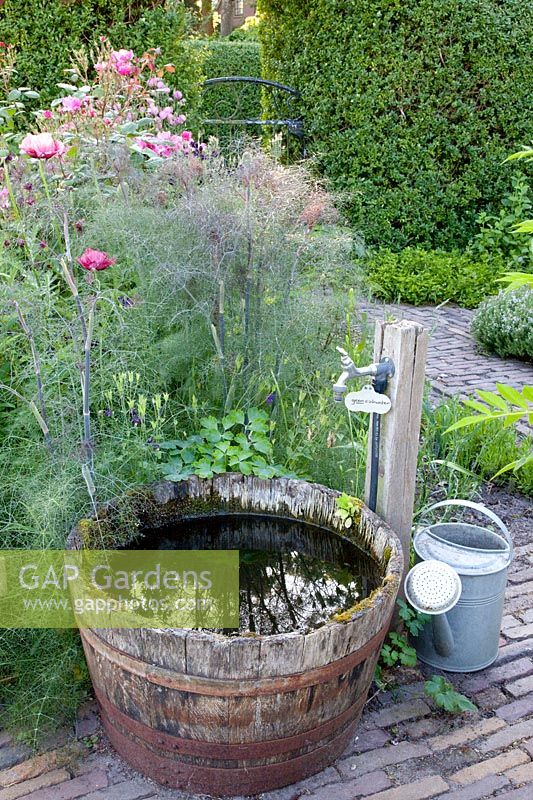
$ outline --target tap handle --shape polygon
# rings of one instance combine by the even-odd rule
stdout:
[[[337,346],[336,349],[341,355],[341,363],[343,367],[347,369],[351,367],[354,368],[355,366],[354,362],[350,357],[345,349],[341,347]]]

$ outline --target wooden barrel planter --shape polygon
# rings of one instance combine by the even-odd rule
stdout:
[[[288,479],[263,480],[230,473],[207,480],[192,478],[180,483],[162,482],[145,490],[136,508],[138,529],[154,529],[191,516],[225,511],[267,514],[311,522],[326,530],[347,535],[379,564],[381,582],[371,595],[337,620],[306,634],[292,633],[264,636],[226,636],[190,630],[110,629],[83,629],[80,633],[106,732],[118,753],[138,771],[166,786],[215,795],[250,795],[282,787],[320,771],[342,754],[352,737],[368,693],[382,642],[387,632],[401,578],[403,563],[400,543],[391,529],[365,506],[349,532],[336,515],[337,492],[316,484]],[[85,522],[71,531],[69,546],[77,549],[87,543]],[[103,509],[103,516],[113,517],[120,505],[120,500]]]

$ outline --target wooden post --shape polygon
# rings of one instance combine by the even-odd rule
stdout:
[[[379,478],[376,513],[388,524],[399,537],[402,544],[405,562],[404,575],[408,572],[417,462],[428,338],[427,331],[418,323],[404,320],[399,322],[376,322],[374,349],[374,361],[378,362],[382,356],[389,356],[395,364],[395,375],[390,379],[386,393],[392,401],[391,411],[381,416],[381,435],[379,465]],[[366,498],[369,494],[371,437],[370,430],[366,477]],[[403,582],[399,595],[403,595]]]

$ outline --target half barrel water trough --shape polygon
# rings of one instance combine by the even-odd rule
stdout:
[[[308,522],[336,535],[347,536],[375,561],[379,569],[379,585],[370,595],[336,620],[308,633],[294,632],[274,635],[228,636],[192,630],[110,629],[81,629],[83,645],[106,732],[119,754],[138,771],[166,786],[215,795],[250,795],[285,786],[324,769],[343,753],[351,739],[365,703],[380,649],[390,623],[404,564],[399,541],[390,528],[364,505],[349,532],[336,514],[338,492],[316,484],[290,479],[264,480],[232,473],[207,480],[192,478],[179,483],[161,482],[140,492],[134,504],[138,531],[150,531],[190,517],[232,512],[265,515]],[[87,545],[87,521],[73,529],[67,546],[77,549]],[[103,508],[102,519],[112,518],[120,509],[120,499]]]

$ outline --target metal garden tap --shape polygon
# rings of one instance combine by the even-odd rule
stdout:
[[[375,378],[382,377],[385,381],[394,375],[394,365],[391,359],[385,357],[381,359],[379,363],[373,363],[365,367],[360,368],[356,367],[353,361],[345,350],[340,347],[336,347],[337,351],[341,354],[341,363],[343,370],[337,381],[333,386],[334,398],[335,402],[342,402],[344,394],[347,388],[346,383],[349,379],[370,375]]]

